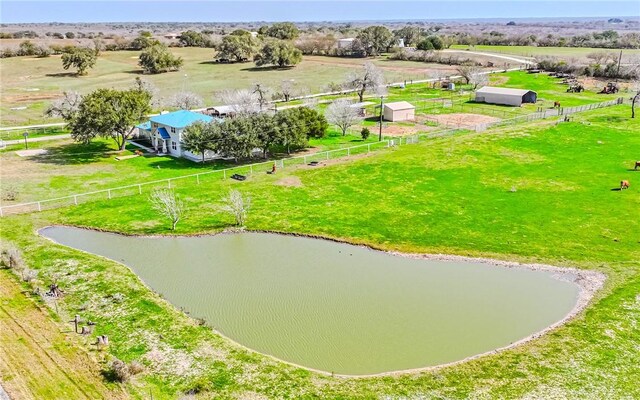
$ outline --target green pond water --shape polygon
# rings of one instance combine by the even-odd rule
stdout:
[[[552,273],[516,268],[506,268],[481,263],[422,260],[407,258],[331,241],[263,233],[246,233],[196,237],[169,237],[157,238],[131,237],[67,227],[52,227],[41,230],[41,234],[61,244],[109,258],[127,265],[149,286],[176,306],[182,307],[228,337],[254,350],[307,367],[340,374],[361,375],[432,366],[459,360],[505,346],[545,328],[567,315],[577,302],[578,287],[571,282],[557,279]]]

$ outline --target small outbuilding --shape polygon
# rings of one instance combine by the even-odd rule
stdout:
[[[388,103],[384,105],[384,109],[383,114],[384,120],[395,122],[396,121],[400,121],[415,120],[415,106],[405,101],[398,102]]]
[[[524,103],[536,103],[537,99],[537,93],[533,91],[525,89],[520,89],[496,87],[485,86],[477,90],[475,96],[475,101],[492,104],[516,106],[520,106]]]

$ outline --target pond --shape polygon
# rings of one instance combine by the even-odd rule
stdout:
[[[325,240],[265,233],[244,233],[194,237],[133,237],[68,227],[49,227],[39,231],[42,235],[64,245],[106,257],[129,266],[147,285],[178,307],[182,307],[226,336],[249,348],[304,367],[347,375],[363,375],[434,366],[457,361],[512,344],[563,319],[576,306],[580,288],[569,279],[558,279],[559,272],[503,267],[481,262],[432,260],[398,256],[361,247]]]

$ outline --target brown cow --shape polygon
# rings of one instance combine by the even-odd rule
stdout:
[[[554,106],[552,107],[556,108],[560,108],[561,106],[560,102],[559,101],[555,101],[554,104]]]
[[[636,161],[635,163],[634,170],[637,170],[640,166],[640,161]]]
[[[622,180],[620,183],[620,188],[621,190],[626,189],[628,189],[630,185],[628,180]]]

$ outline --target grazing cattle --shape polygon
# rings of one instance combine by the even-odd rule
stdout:
[[[554,106],[552,107],[556,108],[560,108],[561,106],[560,102],[556,101],[554,102]]]
[[[640,166],[640,161],[636,161],[635,163],[634,170],[637,170]]]
[[[628,180],[622,180],[620,183],[620,188],[621,190],[626,189],[628,189],[630,185]]]

